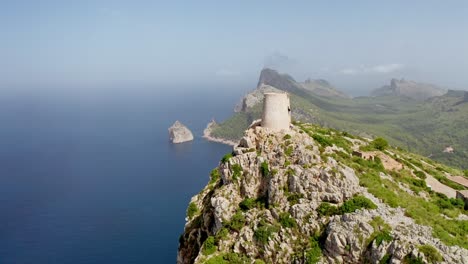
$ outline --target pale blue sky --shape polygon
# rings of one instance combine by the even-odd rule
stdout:
[[[144,83],[148,84],[230,82],[254,85],[262,66],[273,66],[301,80],[307,77],[327,79],[343,90],[368,89],[383,85],[393,77],[412,79],[455,88],[468,88],[468,1],[366,1],[119,1],[101,0],[59,1],[45,0],[41,1],[3,0],[0,4],[0,87],[56,85],[67,86],[94,85],[121,83]]]

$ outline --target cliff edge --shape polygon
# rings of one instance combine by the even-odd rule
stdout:
[[[425,174],[411,163],[412,159],[395,149],[384,150],[384,146],[334,130],[326,129],[307,124],[296,124],[288,133],[280,132],[272,133],[259,126],[250,127],[233,151],[222,158],[219,166],[211,172],[209,182],[203,190],[192,198],[188,207],[185,229],[180,238],[177,263],[392,263],[468,263],[467,217],[467,213],[460,204],[443,209],[442,201],[460,202],[436,193],[428,188],[421,177]],[[367,148],[375,148],[373,152],[362,152]]]

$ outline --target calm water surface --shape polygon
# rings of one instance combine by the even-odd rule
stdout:
[[[212,117],[220,119],[228,116],[240,93],[233,92],[221,94],[209,89],[196,93],[188,89],[160,94],[150,89],[122,89],[114,93],[86,93],[79,96],[35,93],[0,95],[0,263],[175,263],[179,235],[183,230],[186,207],[191,196],[199,192],[208,180],[209,171],[217,165],[221,156],[232,149],[228,146],[208,142],[201,138],[203,128]],[[176,145],[168,143],[167,129],[177,118],[192,129],[196,138],[193,142]]]

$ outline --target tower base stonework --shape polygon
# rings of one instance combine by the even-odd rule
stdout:
[[[263,112],[262,117],[261,126],[269,129],[273,131],[279,131],[283,130],[287,131],[290,129],[291,117],[291,113],[289,95],[286,93],[265,93],[264,96]]]

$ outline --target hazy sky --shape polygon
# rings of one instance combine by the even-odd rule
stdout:
[[[171,83],[242,82],[255,84],[259,71],[266,65],[289,73],[297,79],[314,78],[325,78],[343,90],[373,88],[388,82],[393,77],[412,79],[455,88],[468,88],[468,1],[216,1],[118,1],[102,0],[58,1],[44,0],[38,1],[4,0],[0,2],[0,87],[55,85],[72,86],[117,83]]]

